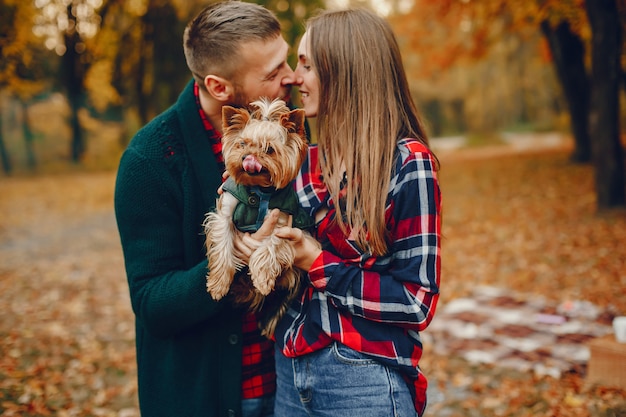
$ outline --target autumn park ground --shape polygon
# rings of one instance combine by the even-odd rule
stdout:
[[[137,416],[133,319],[112,207],[115,172],[98,172],[0,178],[0,416]],[[479,287],[490,286],[530,298],[542,298],[555,305],[571,300],[586,301],[614,315],[626,314],[626,211],[620,210],[597,214],[591,166],[570,164],[568,141],[564,145],[518,148],[514,143],[440,150],[440,179],[444,197],[443,268],[440,309],[463,297],[471,297]],[[439,391],[426,416],[626,416],[626,392],[617,388],[585,384],[585,367],[573,369],[557,377],[503,368],[493,364],[475,364],[457,356],[439,354],[436,346],[426,345],[422,366]]]

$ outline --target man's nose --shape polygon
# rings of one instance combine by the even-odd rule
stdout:
[[[285,73],[282,78],[282,84],[285,85],[300,85],[296,82],[299,77],[297,77],[295,73],[291,68],[292,67],[288,66]]]

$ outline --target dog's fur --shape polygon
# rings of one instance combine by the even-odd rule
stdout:
[[[245,266],[234,246],[234,241],[237,227],[232,217],[242,202],[241,197],[233,195],[226,187],[217,202],[216,210],[208,214],[204,224],[209,265],[209,272],[207,276],[207,290],[215,300],[219,300],[228,294],[236,305],[245,305],[255,311],[270,309],[270,313],[261,326],[264,335],[271,337],[277,323],[287,308],[287,304],[300,290],[300,272],[292,265],[295,254],[289,242],[271,235],[249,258],[248,274],[245,273]],[[238,186],[245,186],[246,191],[258,187],[264,192],[280,191],[292,192],[290,183],[296,177],[307,152],[307,144],[304,125],[304,111],[300,109],[290,111],[283,101],[262,99],[252,103],[253,112],[224,105],[222,113],[223,133],[222,143],[226,169],[230,177]],[[278,226],[287,225],[292,226],[294,214],[281,211]],[[280,299],[271,301],[279,305],[268,306],[266,300],[269,296]]]

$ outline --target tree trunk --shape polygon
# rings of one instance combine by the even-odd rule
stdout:
[[[150,40],[152,43],[151,70],[153,82],[149,100],[151,104],[150,113],[151,117],[162,112],[177,100],[178,96],[188,81],[190,76],[180,39],[170,35],[173,33],[183,33],[186,25],[178,20],[175,9],[170,1],[152,0],[150,4],[150,8],[146,16],[151,27],[155,29]],[[161,30],[157,28],[171,28],[171,32]]]
[[[154,42],[153,41],[154,28],[151,23],[149,18],[150,12],[149,8],[145,15],[141,19],[142,32],[140,44],[138,67],[136,75],[136,92],[139,118],[142,125],[145,125],[150,119],[150,109],[149,96],[152,86],[151,82],[152,78],[148,79],[150,72],[150,64],[152,61]]]
[[[146,12],[141,19],[142,33],[138,69],[137,91],[139,116],[142,124],[146,123],[155,116],[170,106],[177,99],[180,92],[190,78],[184,55],[180,46],[180,39],[171,36],[170,32],[160,29],[167,28],[176,33],[182,33],[185,25],[178,21],[175,8],[167,0],[149,0]]]
[[[2,124],[3,120],[1,111],[0,113],[0,159],[2,162],[2,168],[5,175],[10,175],[12,172],[12,168],[11,161],[8,150],[5,145]]]
[[[29,115],[28,112],[28,107],[26,102],[20,100],[21,107],[22,113],[22,129],[25,148],[27,161],[27,166],[30,170],[34,170],[37,166],[37,162],[33,145],[34,140],[34,136],[31,128]]]
[[[580,163],[590,162],[592,158],[591,143],[589,131],[589,113],[590,91],[589,82],[584,63],[585,53],[583,41],[575,34],[571,30],[568,22],[562,22],[554,29],[547,20],[541,23],[541,29],[548,42],[552,54],[557,76],[563,90],[570,114],[570,124],[575,146],[571,160]]]
[[[86,149],[84,141],[84,136],[80,124],[78,114],[81,107],[81,103],[84,92],[84,85],[85,69],[84,64],[81,59],[81,55],[77,49],[78,46],[81,42],[80,36],[75,28],[76,24],[76,20],[71,11],[71,3],[67,8],[68,19],[74,22],[73,27],[70,32],[65,34],[64,38],[66,50],[62,60],[62,65],[64,73],[64,81],[70,108],[70,126],[72,134],[70,149],[71,162],[79,163]]]
[[[622,32],[616,0],[594,0],[586,2],[586,7],[592,31],[592,60],[590,130],[593,149],[593,161],[595,172],[595,181],[598,209],[600,210],[624,206],[626,201],[626,194],[624,178],[624,158],[622,146],[620,140],[619,117],[619,93],[621,69],[620,61],[622,44]]]

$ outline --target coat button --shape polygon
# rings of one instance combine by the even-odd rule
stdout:
[[[236,345],[238,342],[238,336],[235,334],[231,334],[228,339],[229,343],[232,345]]]
[[[259,197],[253,194],[248,196],[248,204],[251,206],[255,206],[259,204]]]

